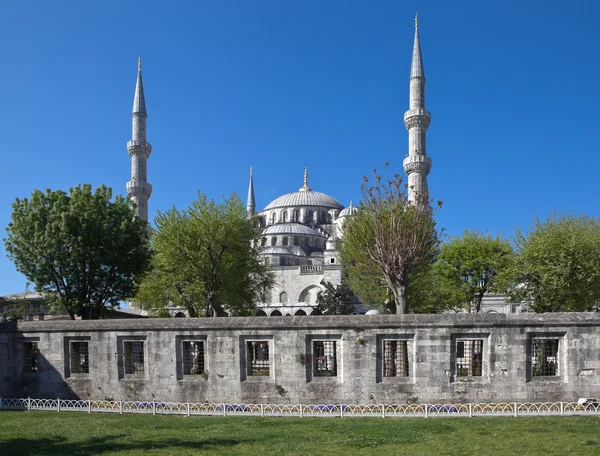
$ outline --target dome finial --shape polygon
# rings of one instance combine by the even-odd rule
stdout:
[[[142,61],[141,56],[138,56],[138,70],[141,70],[142,66]]]
[[[298,190],[300,191],[311,191],[311,190],[308,186],[308,171],[307,167],[305,167],[304,174],[304,180],[303,187]]]
[[[418,11],[415,16],[415,28],[418,28],[418,18],[419,20]]]

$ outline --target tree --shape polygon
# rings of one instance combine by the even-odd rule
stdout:
[[[312,315],[349,315],[354,313],[354,307],[352,303],[353,297],[352,290],[344,283],[335,286],[330,282],[321,282],[326,289],[318,292],[316,301],[317,305],[313,310]]]
[[[513,250],[509,241],[497,236],[493,238],[488,234],[480,233],[476,231],[465,231],[462,237],[454,237],[442,245],[440,254],[434,268],[443,281],[443,286],[448,287],[449,295],[454,296],[453,300],[467,304],[470,312],[480,313],[483,295],[488,292],[502,292],[501,278],[509,268],[514,257]]]
[[[86,319],[99,319],[107,307],[113,307],[132,296],[136,289],[135,278],[146,269],[149,259],[147,224],[136,217],[133,209],[127,200],[118,195],[112,202],[112,190],[102,185],[93,193],[90,185],[81,185],[70,190],[69,195],[62,190],[42,192],[36,189],[29,199],[17,199],[13,204],[12,220],[7,227],[8,236],[4,241],[8,256],[13,260],[18,271],[22,272],[35,286],[36,290],[48,293],[51,307],[63,306],[73,320],[76,315]]]
[[[558,215],[554,213],[544,221],[535,220],[532,228],[526,233],[518,230],[515,238],[517,259],[513,272],[513,281],[515,285],[509,292],[512,299],[528,301],[530,309],[539,312],[578,311],[597,311],[600,304],[600,220],[582,215],[564,214]]]
[[[418,195],[414,204],[408,201],[408,190],[398,175],[384,179],[375,172],[373,185],[368,185],[367,177],[361,189],[363,198],[356,214],[345,224],[341,247],[342,261],[346,268],[351,286],[363,302],[372,302],[377,296],[382,297],[387,294],[387,310],[401,314],[408,313],[407,290],[412,273],[434,260],[438,247],[438,238],[433,217],[434,213],[427,195]],[[439,202],[437,208],[442,207]]]
[[[239,197],[234,194],[218,204],[201,193],[187,210],[180,211],[174,208],[158,215],[155,220],[156,230],[152,235],[151,244],[153,253],[150,270],[142,282],[135,303],[155,314],[164,315],[169,304],[185,307],[191,316],[218,316],[251,314],[256,302],[263,300],[264,290],[273,285],[272,272],[260,256],[260,232],[251,219],[247,219],[245,209]]]

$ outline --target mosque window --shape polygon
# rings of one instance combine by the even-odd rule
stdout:
[[[23,342],[23,371],[27,373],[34,373],[38,371],[38,349],[37,342]]]
[[[293,240],[293,244],[297,246],[299,245],[299,239],[296,237],[294,237]]]
[[[247,341],[247,376],[270,376],[269,341]]]
[[[284,304],[288,304],[288,295],[285,291],[280,294],[280,303]]]
[[[383,377],[405,377],[409,376],[408,346],[408,342],[405,340],[383,340]]]
[[[482,377],[483,346],[483,340],[479,339],[472,340],[460,339],[456,341],[456,368],[455,372],[457,377]]]
[[[295,212],[295,220],[296,222],[300,222],[300,212],[301,211],[297,210]]]
[[[308,223],[311,224],[314,222],[313,219],[313,212],[314,211],[310,210],[308,212]]]
[[[330,261],[331,264],[335,264],[335,258],[331,258]]]
[[[331,223],[332,221],[332,217],[330,213],[328,213],[327,216],[327,223]]]
[[[327,376],[325,377],[337,376],[337,341],[333,340],[325,340],[323,341],[313,341],[313,375],[316,376]]]
[[[539,338],[533,338],[531,344],[531,358],[532,376],[559,376],[559,339]]]
[[[276,222],[276,214],[277,213],[273,212],[271,214],[271,219],[270,223],[273,224],[277,223]]]
[[[284,211],[282,215],[282,222],[285,223],[288,221],[288,212],[286,211]]]
[[[277,237],[272,237],[271,242],[271,246],[276,246],[277,244]]]
[[[89,360],[88,341],[70,341],[69,345],[69,349],[70,373],[77,374],[89,374]]]
[[[126,375],[144,374],[144,341],[124,341],[124,371]]]
[[[288,237],[283,237],[282,241],[282,245],[285,246],[289,245],[288,244]]]
[[[205,360],[204,341],[198,340],[183,340],[182,345],[183,358],[182,361],[182,369],[183,375],[201,375],[205,370]]]
[[[270,259],[271,258],[267,257],[265,259],[265,265],[268,265],[266,266],[270,265]]]
[[[264,236],[261,240],[261,244],[262,246],[266,246],[267,242],[267,240]]]

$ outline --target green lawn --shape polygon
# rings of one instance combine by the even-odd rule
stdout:
[[[571,455],[600,454],[600,417],[490,418],[344,418],[295,418],[197,417],[91,414],[68,412],[5,412],[0,412],[0,455],[141,455],[150,454],[183,455],[201,454],[214,455],[392,455],[404,454],[463,455],[467,454],[488,455]]]

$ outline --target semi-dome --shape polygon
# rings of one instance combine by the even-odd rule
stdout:
[[[262,233],[263,236],[270,235],[288,234],[297,235],[308,235],[319,236],[323,237],[323,234],[307,226],[296,223],[280,223],[282,224],[271,225],[264,229]]]
[[[310,191],[299,191],[286,194],[279,197],[274,200],[265,207],[265,211],[277,208],[304,206],[314,206],[335,209],[343,209],[344,206],[332,197],[322,193],[308,190]]]
[[[259,253],[263,254],[290,254],[290,253],[289,249],[285,247],[275,246],[273,247],[268,247],[264,249]]]

